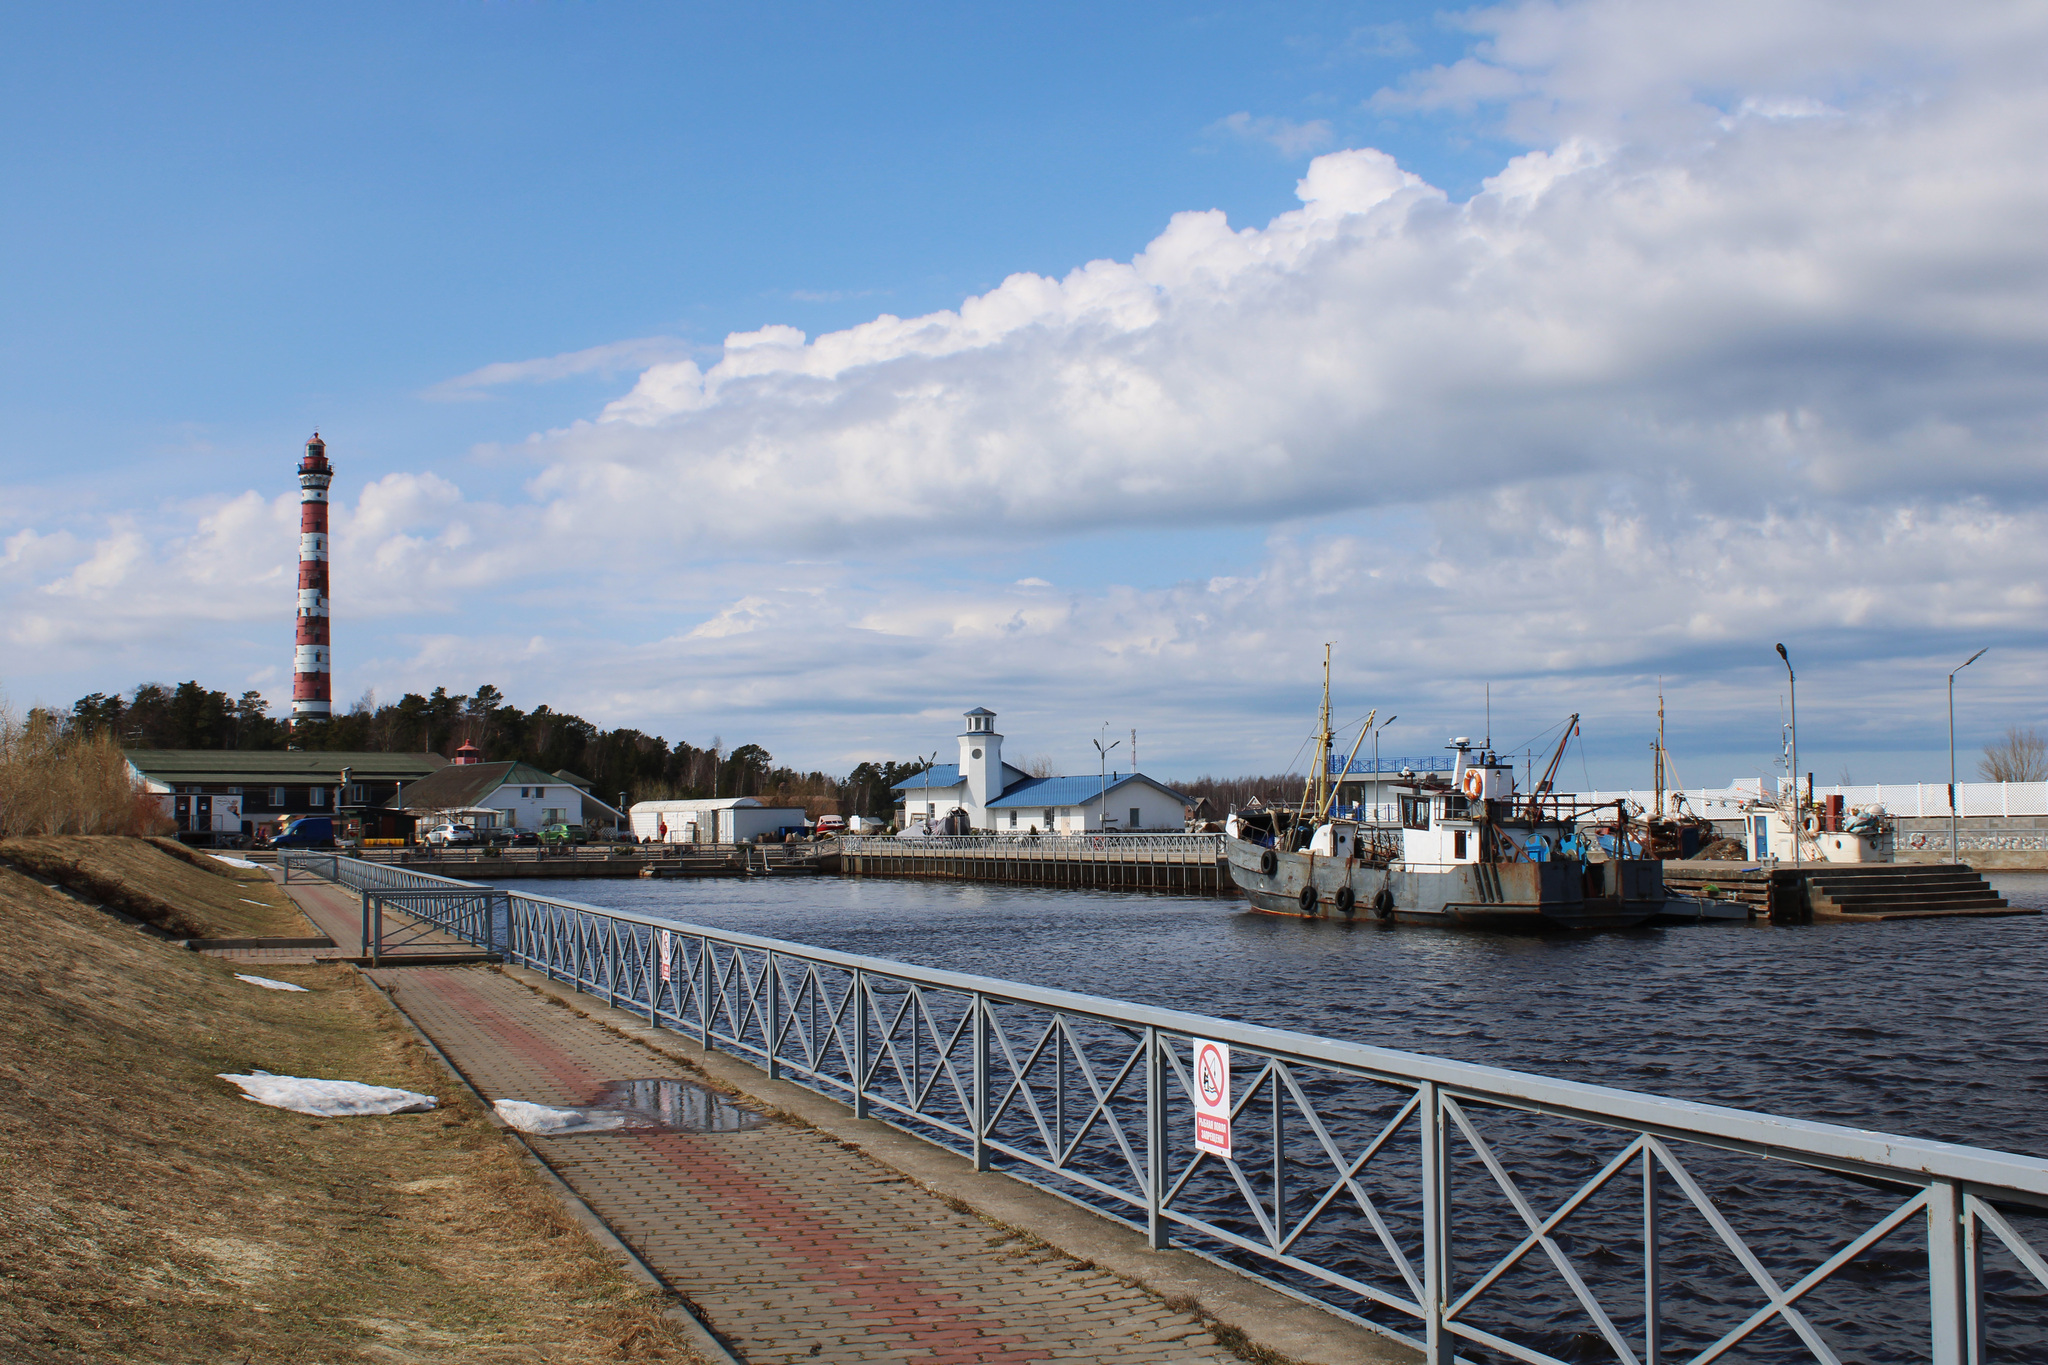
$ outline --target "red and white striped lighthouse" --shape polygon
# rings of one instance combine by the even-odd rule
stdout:
[[[316,431],[308,442],[298,470],[302,499],[292,721],[327,720],[331,715],[331,669],[328,543],[328,490],[334,473],[326,458],[326,446]]]

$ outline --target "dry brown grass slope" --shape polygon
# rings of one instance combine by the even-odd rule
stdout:
[[[0,840],[0,864],[61,883],[87,899],[109,905],[181,938],[303,937],[314,932],[264,870],[237,868],[168,840],[102,836],[50,835]]]
[[[266,967],[262,973],[310,987],[312,994],[272,992],[234,980],[231,966],[150,938],[27,877],[0,866],[0,1224],[0,1358],[11,1362],[690,1361],[654,1301],[588,1242],[376,994],[345,967]],[[326,1121],[250,1104],[214,1073],[257,1069],[399,1086],[441,1095],[444,1109],[416,1115]],[[67,852],[102,879],[146,869],[125,894],[200,916],[218,899],[204,882],[183,883],[163,869],[181,869],[235,891],[248,887],[183,864],[137,840],[132,847]]]

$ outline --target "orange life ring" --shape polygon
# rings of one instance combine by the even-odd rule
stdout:
[[[1483,796],[1485,781],[1483,769],[1468,767],[1463,778],[1463,789],[1468,798],[1477,800]]]

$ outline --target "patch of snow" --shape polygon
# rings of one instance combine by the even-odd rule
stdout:
[[[522,1132],[545,1135],[557,1135],[612,1130],[625,1126],[628,1116],[614,1111],[553,1108],[521,1101],[501,1099],[493,1105],[497,1113],[508,1125]]]
[[[208,855],[228,865],[244,868],[256,868],[260,865],[253,861],[223,854],[214,853]]]
[[[301,986],[253,975],[235,973],[235,979],[269,989],[287,991],[305,992],[309,989]]]
[[[267,903],[246,898],[236,898],[242,903],[254,905],[265,908],[269,908]]]
[[[339,1117],[424,1112],[438,1107],[437,1097],[402,1090],[347,1081],[286,1077],[258,1071],[245,1075],[218,1073],[220,1079],[232,1082],[244,1090],[244,1098],[265,1105],[316,1116]]]

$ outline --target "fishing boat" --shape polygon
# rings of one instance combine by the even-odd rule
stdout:
[[[1393,787],[1399,818],[1391,823],[1339,818],[1334,806],[1342,781],[1333,782],[1327,657],[1319,772],[1307,783],[1300,807],[1235,814],[1225,824],[1224,846],[1231,875],[1256,911],[1293,916],[1500,928],[1593,930],[1636,926],[1663,912],[1667,900],[1660,859],[1646,856],[1641,821],[1632,821],[1625,801],[1592,804],[1553,793],[1555,774],[1579,718],[1572,716],[1541,780],[1526,793],[1518,789],[1512,764],[1464,737],[1451,740],[1449,774],[1405,774]]]

